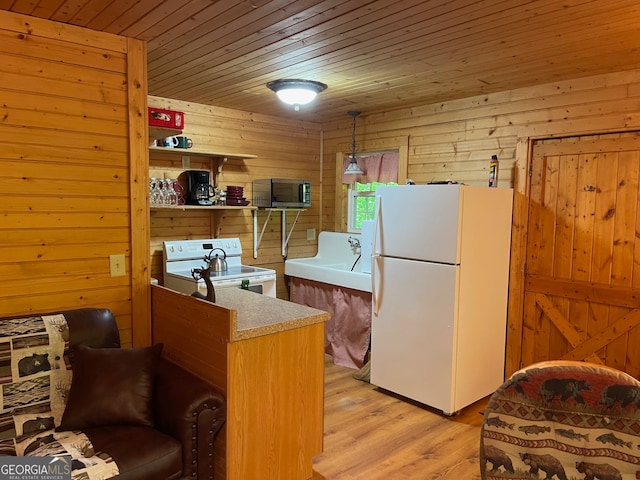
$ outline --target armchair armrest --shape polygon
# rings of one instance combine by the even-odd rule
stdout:
[[[226,420],[226,400],[221,392],[208,383],[165,358],[161,358],[157,368],[154,399],[155,405],[156,428],[180,441],[183,446],[183,478],[190,477],[201,479],[213,478],[213,445],[214,437]]]

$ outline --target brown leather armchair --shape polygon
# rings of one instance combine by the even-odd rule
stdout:
[[[120,471],[120,480],[176,479],[210,479],[214,478],[213,451],[214,438],[226,419],[225,399],[222,393],[206,382],[166,359],[160,358],[155,368],[153,401],[154,426],[124,425],[108,425],[82,429],[97,451],[107,452],[116,463]],[[63,314],[69,328],[69,355],[72,367],[74,363],[74,351],[79,344],[95,348],[120,348],[120,338],[115,318],[109,309],[84,308],[45,315]],[[118,389],[117,380],[113,388]]]

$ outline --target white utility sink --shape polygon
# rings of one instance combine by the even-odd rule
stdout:
[[[372,292],[371,279],[371,274],[361,272],[363,262],[371,262],[370,258],[359,258],[361,251],[361,247],[351,246],[361,241],[360,234],[353,234],[323,231],[318,236],[318,252],[316,256],[296,259],[286,259],[285,264],[285,275],[311,280],[367,292]]]

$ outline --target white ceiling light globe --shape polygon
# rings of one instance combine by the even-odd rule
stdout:
[[[299,88],[287,88],[278,91],[277,94],[281,101],[290,105],[296,105],[294,104],[303,105],[308,104],[316,98],[317,94],[315,91]]]
[[[314,81],[297,79],[283,79],[274,81],[268,83],[267,87],[276,93],[279,99],[285,103],[294,106],[294,110],[299,111],[301,105],[307,104],[311,102],[316,98],[317,94],[325,90],[328,86],[322,83]]]

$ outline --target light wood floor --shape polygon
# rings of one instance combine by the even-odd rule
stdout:
[[[353,379],[354,370],[334,365],[329,358],[325,363],[325,402],[324,451],[314,459],[314,475],[311,480],[398,480],[402,479],[419,480],[443,479],[458,480],[476,480],[480,478],[478,453],[479,447],[479,435],[482,418],[481,413],[488,399],[484,399],[464,409],[456,416],[448,417],[434,410],[384,392],[369,384]]]

